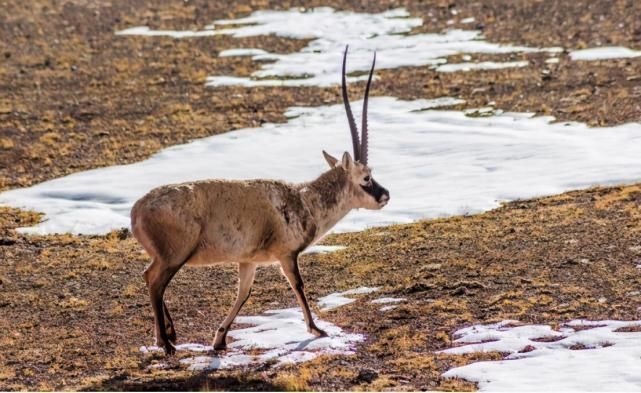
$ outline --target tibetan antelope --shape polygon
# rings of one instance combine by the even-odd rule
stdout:
[[[278,262],[302,309],[308,331],[318,337],[327,335],[313,323],[298,265],[298,255],[319,239],[350,211],[357,208],[380,209],[389,201],[389,192],[375,181],[368,166],[368,137],[367,114],[368,96],[376,59],[375,54],[365,91],[362,114],[362,134],[360,140],[348,98],[345,72],[347,52],[346,46],[342,66],[342,96],[352,137],[354,158],[346,151],[340,160],[323,151],[324,157],[331,168],[309,183],[291,184],[280,181],[262,179],[243,181],[209,180],[162,186],[154,189],[137,201],[131,210],[131,225],[133,234],[152,258],[143,275],[147,284],[155,321],[156,342],[170,355],[175,352],[176,331],[163,296],[167,285],[178,270],[184,265],[197,266],[233,262],[239,265],[239,285],[235,304],[216,332],[213,347],[218,350],[226,348],[226,335],[231,324],[250,294],[257,265]]]

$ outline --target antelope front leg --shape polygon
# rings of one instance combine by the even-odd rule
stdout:
[[[256,265],[248,263],[246,264],[239,264],[239,284],[237,298],[230,312],[217,331],[215,336],[214,345],[214,350],[221,350],[226,348],[226,338],[228,330],[233,321],[242,307],[249,297],[254,279],[255,275]]]
[[[297,298],[299,304],[302,309],[307,326],[307,331],[318,337],[326,337],[327,333],[316,326],[313,320],[312,316],[304,291],[304,285],[298,266],[298,256],[296,255],[281,259],[281,268]]]

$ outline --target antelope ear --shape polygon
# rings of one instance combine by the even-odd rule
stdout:
[[[351,168],[353,164],[353,160],[351,156],[348,152],[345,152],[342,157],[341,164],[342,167],[347,171],[349,171]]]
[[[336,165],[338,161],[339,160],[328,153],[324,150],[322,152],[324,157],[331,168],[334,168]]]

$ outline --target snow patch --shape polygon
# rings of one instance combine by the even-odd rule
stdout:
[[[450,378],[461,378],[478,383],[480,391],[532,391],[534,386],[539,391],[640,391],[641,385],[641,332],[635,331],[624,332],[616,330],[641,327],[641,321],[595,321],[575,320],[563,325],[558,331],[547,325],[530,325],[518,326],[518,322],[509,320],[494,324],[473,326],[459,330],[455,334],[458,338],[453,342],[463,345],[440,352],[450,354],[464,354],[482,352],[500,352],[508,354],[505,360],[479,362],[448,370],[443,376]]]
[[[341,11],[326,7],[305,10],[295,9],[280,11],[258,11],[245,18],[216,21],[203,32],[194,32],[154,31],[142,26],[117,32],[121,35],[164,35],[176,38],[221,34],[243,37],[265,35],[273,35],[297,39],[310,39],[309,44],[298,52],[289,54],[257,53],[252,54],[253,61],[270,60],[248,78],[225,75],[207,78],[207,86],[239,85],[246,86],[326,86],[338,84],[340,79],[341,56],[346,44],[350,44],[349,71],[367,72],[371,64],[373,51],[377,51],[377,70],[411,66],[435,66],[445,63],[448,56],[464,53],[483,53],[496,54],[521,52],[559,52],[562,48],[538,48],[492,43],[485,41],[480,31],[462,30],[447,30],[440,34],[410,34],[411,30],[423,24],[423,19],[410,17],[408,12],[401,8],[376,14]],[[523,66],[522,62],[494,63],[487,62],[480,65],[461,65],[459,69],[493,69]],[[349,77],[350,82],[365,79],[367,75]],[[438,68],[436,70],[452,72],[454,68]],[[471,23],[475,18],[466,18],[461,23]],[[239,56],[251,54],[241,50]],[[230,55],[230,51],[224,51],[220,55]]]
[[[269,53],[261,49],[251,48],[241,48],[235,49],[224,50],[219,53],[219,57],[247,56],[266,55]]]
[[[357,231],[368,227],[410,222],[420,219],[474,213],[495,208],[502,201],[554,194],[585,187],[640,181],[641,177],[641,124],[630,123],[614,127],[591,128],[581,123],[551,123],[553,117],[534,117],[530,114],[478,110],[473,113],[429,109],[463,102],[452,98],[429,100],[401,101],[390,97],[372,97],[370,101],[370,155],[374,178],[391,191],[391,201],[384,209],[376,211],[356,210],[337,224],[334,231]],[[352,147],[343,106],[339,104],[310,108],[291,108],[286,112],[289,122],[281,124],[266,124],[259,128],[249,128],[200,139],[187,144],[170,147],[141,162],[80,172],[23,189],[11,190],[0,194],[0,203],[45,213],[45,221],[33,227],[20,229],[24,234],[70,233],[98,234],[129,226],[129,213],[133,203],[151,189],[164,184],[212,178],[236,179],[277,178],[293,182],[311,181],[328,167],[319,150],[324,149],[337,156]],[[362,102],[354,102],[353,108],[360,108]]]
[[[406,298],[383,297],[382,297],[373,300],[369,303],[377,304],[396,303],[403,302],[407,300]]]
[[[370,303],[375,304],[390,304],[379,308],[380,311],[383,312],[389,311],[398,307],[399,306],[395,303],[400,303],[405,301],[408,299],[404,298],[384,297],[380,297],[382,298],[375,299],[370,302]]]
[[[526,61],[498,62],[487,61],[482,62],[474,63],[473,62],[457,63],[445,64],[437,66],[435,70],[442,72],[451,72],[464,71],[464,72],[476,70],[489,70],[509,68],[518,68],[527,66],[530,62]]]
[[[361,287],[343,292],[334,293],[318,299],[317,303],[321,310],[322,311],[328,311],[353,302],[357,300],[346,296],[351,295],[355,295],[371,293],[377,291],[380,287]]]
[[[236,37],[272,35],[297,39],[310,39],[310,43],[299,52],[288,54],[276,54],[253,48],[239,48],[222,51],[219,56],[252,56],[253,60],[262,62],[259,69],[249,77],[237,77],[226,75],[209,76],[206,85],[213,86],[239,85],[244,86],[327,86],[340,83],[340,57],[346,44],[350,45],[349,69],[365,74],[369,69],[373,50],[378,52],[377,68],[382,69],[415,66],[429,66],[443,72],[488,70],[528,66],[528,61],[465,63],[444,65],[448,56],[469,53],[481,53],[494,54],[540,52],[558,53],[564,51],[561,47],[540,48],[492,43],[485,41],[480,31],[449,29],[440,34],[411,34],[411,30],[423,24],[422,18],[414,18],[403,8],[396,9],[376,14],[340,11],[327,7],[304,9],[297,8],[281,11],[257,11],[246,18],[219,20],[199,31],[152,30],[145,26],[135,27],[116,32],[117,35],[152,36],[165,36],[177,39],[218,35],[230,35]],[[620,47],[600,47],[569,51],[572,60],[595,60],[636,57],[641,56],[641,51]],[[349,81],[363,80],[367,75],[347,77]],[[459,21],[463,24],[473,23],[476,19],[469,17]],[[448,25],[454,24],[455,20],[447,20]],[[547,63],[556,62],[549,59]]]
[[[304,250],[303,254],[323,254],[332,253],[340,250],[345,249],[345,246],[335,245],[313,245]]]
[[[594,48],[570,51],[570,56],[572,60],[599,60],[619,58],[629,58],[641,56],[641,51],[631,49],[623,47],[600,47]]]
[[[200,370],[217,369],[263,363],[270,361],[274,362],[278,365],[308,361],[318,356],[326,354],[337,355],[346,355],[353,354],[355,344],[363,341],[365,337],[360,334],[347,333],[337,326],[313,316],[318,327],[328,333],[328,337],[318,338],[307,332],[306,326],[302,312],[299,308],[290,308],[268,311],[259,316],[242,316],[236,318],[236,323],[254,325],[245,329],[230,330],[228,335],[235,340],[228,345],[228,350],[215,355],[202,355],[181,359],[181,363],[186,365],[191,370]],[[189,343],[176,346],[177,351],[198,352],[210,352],[214,350],[211,346]],[[152,346],[139,348],[142,352],[161,351],[159,347]]]
[[[178,39],[185,38],[202,37],[211,36],[219,34],[217,31],[210,30],[194,31],[185,30],[181,31],[171,30],[152,30],[145,26],[140,26],[138,27],[134,27],[119,31],[114,34],[119,35],[127,35],[146,36],[157,37],[162,36],[174,38]]]

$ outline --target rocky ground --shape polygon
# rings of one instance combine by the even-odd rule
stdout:
[[[578,191],[553,197],[511,203],[489,213],[370,230],[363,233],[331,236],[326,242],[349,245],[345,250],[333,254],[305,256],[302,267],[311,301],[326,294],[361,286],[382,286],[381,291],[335,311],[317,312],[320,317],[368,337],[353,357],[327,357],[285,368],[266,367],[192,373],[171,362],[166,370],[148,367],[164,361],[159,354],[142,354],[137,348],[152,341],[152,317],[141,273],[148,259],[126,231],[98,237],[70,236],[23,237],[13,229],[39,220],[38,214],[0,207],[0,371],[0,390],[102,389],[204,389],[217,390],[474,389],[474,384],[439,377],[447,368],[473,360],[473,356],[437,355],[432,351],[450,346],[453,331],[464,325],[510,318],[528,322],[561,322],[574,318],[638,319],[639,292],[641,189],[640,185]],[[180,2],[22,1],[2,1],[0,53],[0,190],[21,187],[89,168],[138,161],[163,147],[238,128],[285,120],[282,113],[290,105],[315,105],[339,102],[338,88],[206,88],[203,81],[208,74],[248,75],[257,66],[246,58],[216,58],[218,51],[243,45],[281,52],[295,51],[306,42],[269,36],[238,39],[222,36],[185,40],[113,36],[115,30],[136,25],[174,29],[199,29],[215,19],[243,16],[254,10],[320,5],[261,1],[218,2],[190,1]],[[478,107],[494,101],[499,109],[529,111],[601,126],[639,120],[641,112],[641,58],[590,62],[570,62],[564,53],[559,64],[544,64],[542,55],[513,55],[531,61],[525,68],[439,75],[425,67],[381,71],[372,94],[409,98],[462,97],[466,107]],[[402,6],[427,21],[420,31],[442,31],[453,9],[476,18],[476,26],[491,41],[538,46],[562,46],[570,49],[611,44],[641,49],[640,3],[632,1],[500,1],[322,2],[340,9],[376,11]],[[181,270],[167,292],[181,342],[208,342],[234,299],[235,271],[232,267]],[[261,269],[244,314],[295,305],[295,299],[275,267]],[[409,298],[409,302],[384,314],[366,301],[382,294]],[[486,358],[500,358],[502,354],[485,354]]]

